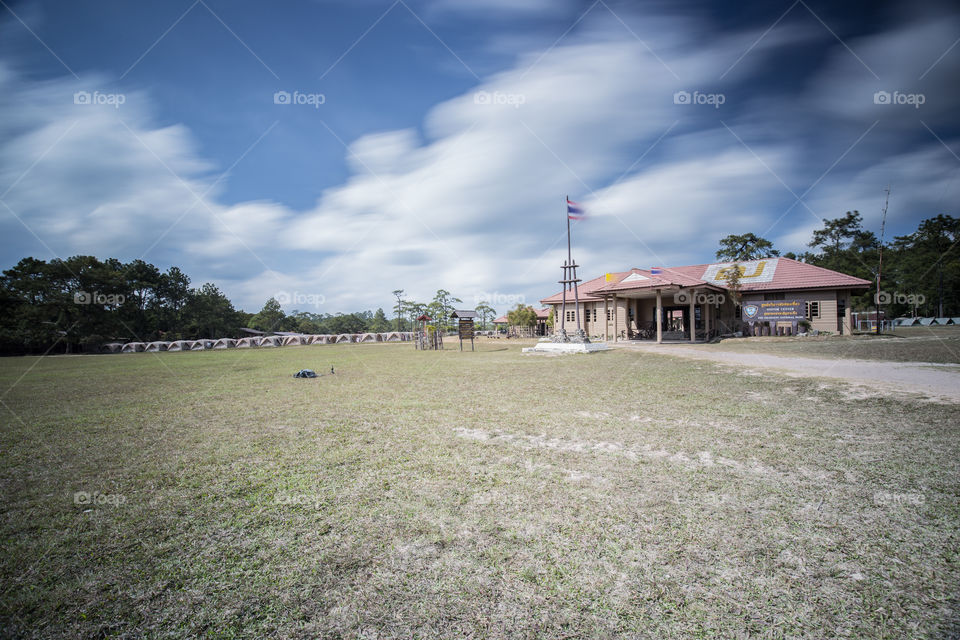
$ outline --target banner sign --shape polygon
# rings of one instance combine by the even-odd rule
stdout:
[[[751,323],[758,321],[788,321],[793,322],[805,319],[805,301],[793,300],[787,301],[781,300],[779,301],[769,301],[746,303],[742,305],[742,320]]]
[[[767,283],[772,282],[778,263],[778,258],[747,261],[736,263],[709,264],[701,279],[721,286],[726,285],[734,268],[740,270],[740,283]]]

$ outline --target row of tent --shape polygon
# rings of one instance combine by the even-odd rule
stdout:
[[[147,342],[107,343],[100,348],[103,353],[118,353],[195,351],[217,349],[271,347],[323,344],[352,343],[400,342],[413,340],[413,332],[388,332],[383,333],[300,335],[279,335],[248,337],[236,339],[230,338]]]
[[[960,325],[960,317],[942,317],[938,318],[932,317],[902,317],[894,319],[894,326],[933,326],[956,325]]]

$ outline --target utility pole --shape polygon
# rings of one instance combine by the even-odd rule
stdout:
[[[881,306],[880,302],[881,288],[882,258],[885,227],[885,221],[887,214],[890,190],[889,184],[885,191],[886,195],[882,218],[879,251],[877,276],[876,281],[877,292],[875,301],[876,303],[876,333],[878,336],[881,332],[881,321],[880,316]]]

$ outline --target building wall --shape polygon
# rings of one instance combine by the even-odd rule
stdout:
[[[842,315],[838,318],[838,308],[842,305],[849,309],[850,301],[850,293],[846,290],[791,290],[784,293],[784,300],[799,299],[808,302],[817,302],[819,306],[819,314],[815,317],[809,318],[811,329],[835,333],[840,333]],[[766,299],[765,294],[778,293],[780,292],[750,292],[743,295],[743,303],[762,301]],[[786,326],[792,323],[779,323]]]

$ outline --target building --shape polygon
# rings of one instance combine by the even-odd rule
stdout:
[[[873,284],[869,281],[787,258],[767,258],[736,263],[717,263],[648,270],[638,269],[606,274],[578,285],[579,307],[574,304],[573,293],[568,291],[565,312],[567,333],[576,327],[577,314],[586,333],[606,340],[634,339],[702,341],[722,334],[750,330],[741,319],[741,305],[770,301],[801,301],[811,329],[833,333],[850,334],[852,330],[850,307],[851,294],[863,292]],[[778,334],[792,331],[793,322],[756,323],[753,329],[759,334]],[[540,301],[553,308],[558,329],[563,311],[561,291]],[[729,277],[735,267],[740,271],[740,305],[729,287]]]

